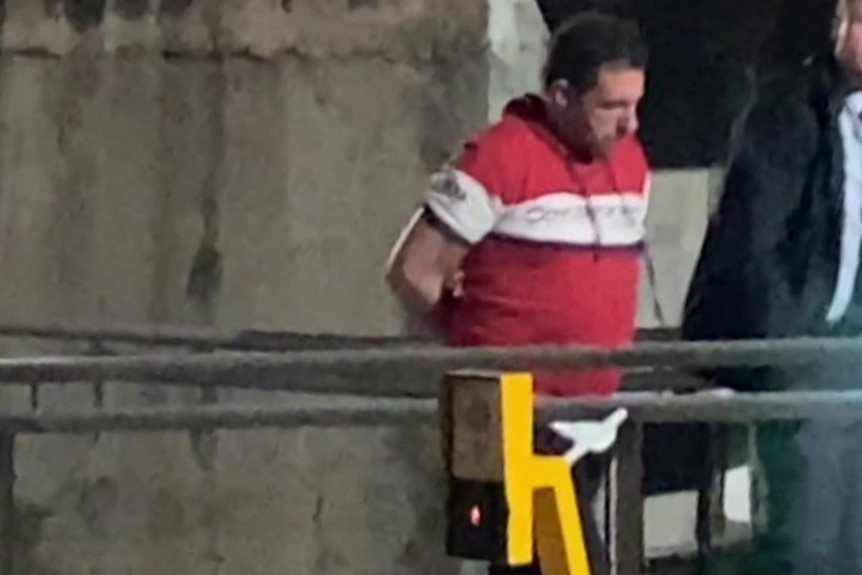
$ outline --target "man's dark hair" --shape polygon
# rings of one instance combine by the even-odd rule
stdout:
[[[600,69],[605,65],[617,65],[639,69],[646,69],[648,57],[647,47],[634,23],[597,12],[583,12],[563,22],[556,30],[550,41],[548,55],[543,73],[543,83],[547,86],[558,80],[566,80],[577,93],[583,93],[596,86]]]

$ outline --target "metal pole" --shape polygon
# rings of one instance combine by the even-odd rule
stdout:
[[[262,330],[244,329],[228,331],[179,325],[123,324],[95,324],[63,323],[40,324],[22,323],[0,323],[0,337],[28,338],[61,341],[88,341],[98,340],[107,343],[162,347],[197,347],[265,351],[281,351],[310,347],[319,348],[323,346],[345,348],[360,348],[383,345],[402,345],[421,342],[421,340],[403,336],[345,336],[329,334],[313,334],[275,330]],[[671,341],[679,339],[677,328],[650,328],[638,330],[635,337],[640,341]]]
[[[99,431],[199,430],[217,429],[377,426],[423,423],[434,423],[438,404],[430,399],[353,398],[338,405],[328,399],[320,405],[274,407],[270,405],[215,405],[117,410],[90,410],[62,413],[0,413],[0,427],[12,433],[88,433]],[[699,421],[748,423],[775,420],[800,420],[818,418],[837,420],[862,420],[862,391],[849,392],[795,392],[748,394],[726,398],[703,394],[669,397],[658,395],[622,394],[606,400],[582,399],[552,400],[537,399],[537,421],[542,424],[554,420],[576,420],[593,419],[617,407],[629,409],[631,419],[640,423],[683,422]]]
[[[133,325],[43,324],[26,324],[6,323],[0,325],[0,337],[28,338],[45,340],[82,342],[99,341],[104,343],[154,347],[204,348],[213,349],[256,351],[285,351],[293,349],[354,348],[401,345],[416,341],[409,338],[397,336],[344,336],[328,334],[313,334],[279,331],[248,330],[222,331],[208,328],[162,325]]]
[[[644,510],[642,444],[643,431],[641,425],[635,422],[629,422],[620,429],[614,450],[615,456],[611,468],[611,537],[609,542],[612,575],[641,575],[644,564]]]
[[[228,347],[237,340],[237,334],[197,328],[176,326],[164,326],[116,325],[110,326],[88,325],[44,324],[39,325],[7,323],[0,325],[0,337],[28,338],[61,341],[75,341],[90,342],[95,340],[121,344],[154,346],[184,346],[207,345]]]
[[[0,433],[0,575],[12,575],[14,563],[15,519],[16,513],[14,495],[15,478],[14,459],[14,449],[15,439],[14,435],[5,430]]]
[[[788,421],[820,418],[838,420],[862,420],[862,391],[791,391],[783,392],[729,394],[709,392],[681,395],[647,393],[619,394],[610,398],[537,398],[537,420],[544,422],[555,420],[575,420],[604,415],[611,410],[620,407],[628,409],[631,418],[642,423],[681,423],[690,422],[713,423],[752,423],[770,421]]]
[[[417,387],[406,381],[404,375],[422,373],[435,378],[444,372],[464,369],[506,371],[542,369],[582,369],[613,366],[625,368],[649,366],[681,368],[747,366],[778,364],[798,366],[862,356],[862,339],[808,339],[703,343],[644,343],[614,350],[593,347],[559,346],[444,348],[417,345],[363,349],[292,351],[281,353],[254,353],[222,352],[209,355],[153,354],[119,357],[58,357],[0,360],[0,383],[86,381],[98,378],[115,381],[139,381],[156,380],[166,384],[229,385],[246,388],[311,391],[312,384],[296,382],[326,375],[342,393],[369,393],[364,387],[370,379],[377,379],[377,391],[382,394],[427,394],[427,382]],[[331,391],[321,386],[314,391]]]
[[[305,427],[375,427],[397,425],[412,425],[436,422],[436,402],[432,400],[395,400],[377,399],[364,401],[358,400],[349,405],[291,406],[282,407],[260,406],[228,406],[216,405],[116,410],[84,410],[72,413],[21,414],[0,414],[0,428],[16,433],[61,433],[80,434],[98,432],[130,432],[176,430],[204,431],[222,429],[294,428]]]
[[[63,413],[0,413],[0,427],[12,433],[88,433],[99,431],[199,430],[217,429],[378,426],[435,422],[437,403],[429,399],[370,399],[354,398],[339,405],[328,399],[318,405],[274,407],[270,405],[215,405],[115,410],[91,410]],[[617,407],[629,409],[631,419],[640,423],[683,422],[699,421],[748,423],[775,420],[799,420],[817,418],[862,420],[862,391],[848,392],[795,392],[748,394],[729,397],[717,397],[709,393],[667,397],[656,394],[621,394],[610,399],[537,399],[537,421],[542,424],[554,420],[573,420],[593,419]]]

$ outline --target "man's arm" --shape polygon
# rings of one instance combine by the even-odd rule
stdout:
[[[509,138],[503,130],[492,128],[464,146],[458,158],[432,176],[422,207],[410,221],[393,249],[387,268],[386,279],[392,291],[412,318],[418,318],[437,335],[445,333],[447,320],[460,287],[461,265],[471,247],[482,240],[494,227],[503,211],[503,198],[508,192],[519,164],[511,159]]]
[[[469,244],[458,238],[439,223],[428,208],[422,208],[413,217],[394,248],[387,267],[386,278],[387,284],[411,317],[421,319],[423,325],[437,335],[444,331],[452,298],[458,294],[461,263],[469,248]]]

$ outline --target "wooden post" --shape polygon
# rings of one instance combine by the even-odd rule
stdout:
[[[482,481],[502,481],[504,476],[502,412],[502,393],[499,376],[480,372],[457,372],[446,376],[441,387],[440,402],[440,418],[445,460],[449,473],[460,479]]]
[[[464,558],[524,565],[532,561],[532,508],[525,509],[511,505],[511,494],[524,491],[517,484],[519,477],[507,482],[507,467],[514,464],[506,458],[506,450],[522,459],[532,454],[532,386],[529,377],[506,381],[506,375],[482,372],[456,372],[446,376],[442,383],[440,398],[440,418],[444,460],[449,477],[447,548],[450,554]],[[515,417],[504,417],[508,405],[508,412],[516,411]],[[519,422],[517,415],[528,418]],[[520,404],[520,411],[512,408]]]
[[[570,462],[561,456],[534,454],[534,410],[532,377],[528,374],[460,374],[445,377],[440,400],[441,428],[445,460],[450,479],[447,538],[447,548],[452,555],[519,566],[531,563],[536,550],[544,575],[590,575],[591,567],[588,561]]]

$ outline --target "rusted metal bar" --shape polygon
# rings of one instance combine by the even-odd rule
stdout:
[[[220,387],[253,390],[281,391],[335,395],[353,395],[363,397],[416,397],[429,398],[435,396],[435,385],[439,378],[436,373],[423,369],[405,369],[399,370],[397,379],[387,381],[380,374],[364,373],[351,377],[344,374],[333,374],[321,369],[315,375],[299,374],[288,372],[282,375],[274,374],[268,378],[260,377],[253,380],[223,376],[210,379],[196,378],[164,381],[157,379],[157,375],[144,379],[129,378],[114,381],[139,384],[194,387],[206,390]],[[624,380],[622,388],[626,392],[665,391],[691,392],[709,388],[709,382],[683,373],[644,372],[630,375]],[[53,383],[75,383],[78,379],[42,382],[35,378],[31,384],[32,392],[31,399],[38,398],[38,386]],[[33,410],[39,409],[37,400],[30,405]],[[97,381],[110,382],[103,377]]]
[[[214,405],[114,410],[84,410],[66,413],[0,414],[0,428],[8,433],[23,434],[63,433],[72,434],[118,431],[131,432],[174,430],[205,431],[219,429],[290,428],[311,427],[374,427],[407,424],[432,423],[436,421],[436,401],[420,399],[406,399],[398,400],[377,399],[373,400],[355,400],[351,405],[289,406],[280,407],[241,405],[228,406]]]
[[[342,348],[360,348],[372,346],[389,346],[419,343],[417,339],[401,336],[344,336],[328,334],[313,334],[285,331],[245,329],[230,331],[182,326],[160,325],[127,325],[61,324],[0,323],[0,337],[30,338],[43,340],[92,342],[99,341],[105,344],[125,344],[142,346],[203,348],[208,350],[225,349],[252,351],[283,351],[301,348],[337,347]],[[640,329],[636,336],[639,341],[670,341],[678,339],[678,330],[669,328]]]
[[[279,353],[225,352],[202,355],[176,354],[146,354],[117,357],[92,357],[72,356],[10,359],[0,360],[0,383],[91,381],[96,378],[113,381],[138,382],[149,381],[172,385],[206,385],[305,392],[424,396],[430,393],[429,382],[448,371],[464,369],[522,370],[543,369],[582,369],[615,365],[623,368],[642,367],[754,366],[772,364],[803,365],[862,355],[862,339],[787,339],[789,340],[706,343],[644,343],[613,350],[580,346],[553,346],[454,348],[415,345],[373,349],[309,350]],[[404,376],[424,373],[427,378],[416,380]],[[325,385],[318,384],[322,373],[328,379]]]
[[[620,430],[614,451],[615,457],[611,467],[610,496],[610,515],[611,523],[609,547],[612,575],[639,575],[643,572],[644,560],[644,508],[642,446],[643,429],[637,422],[628,422]]]
[[[4,429],[0,434],[0,575],[11,575],[14,571],[14,544],[16,536],[15,529],[15,518],[16,512],[14,496],[15,479],[14,458],[15,436]]]
[[[175,326],[162,326],[118,325],[110,326],[54,324],[44,325],[6,323],[0,325],[0,336],[5,337],[40,339],[59,341],[104,342],[151,346],[188,346],[204,344],[219,346],[229,346],[238,336],[234,333],[226,333],[208,329]]]
[[[95,410],[65,413],[0,413],[0,428],[14,433],[43,432],[78,432],[171,429],[189,429],[350,425],[387,425],[425,414],[432,415],[435,405],[432,400],[416,399],[356,399],[350,405],[317,407],[290,406],[286,407],[260,406],[190,406],[154,409],[118,411]],[[728,397],[719,397],[709,393],[678,396],[666,396],[654,394],[620,394],[610,399],[537,399],[537,421],[591,419],[616,407],[625,407],[633,420],[645,423],[704,421],[746,423],[775,420],[800,420],[814,418],[828,418],[834,420],[862,420],[862,391],[787,392],[744,394]]]
[[[383,426],[418,421],[435,422],[436,401],[427,399],[355,398],[335,406],[329,399],[323,405],[275,407],[271,405],[211,405],[119,410],[91,410],[62,413],[0,413],[0,428],[12,433],[88,433],[96,431],[194,430],[275,427]],[[822,418],[851,420],[862,419],[862,391],[839,392],[792,392],[747,394],[730,397],[718,397],[708,393],[669,397],[656,394],[620,394],[611,399],[595,399],[537,400],[537,421],[592,419],[616,407],[627,407],[632,420],[643,423],[698,421],[750,423],[759,421]]]
[[[360,348],[402,345],[419,342],[408,337],[385,336],[345,336],[329,334],[313,334],[285,331],[245,329],[230,331],[181,326],[159,325],[118,325],[56,324],[44,325],[5,323],[0,325],[0,337],[5,337],[86,343],[96,341],[106,344],[121,344],[148,347],[174,347],[201,350],[283,351],[301,349],[346,348]]]
[[[783,392],[726,394],[709,392],[681,395],[645,393],[619,394],[611,398],[541,398],[537,400],[537,420],[544,422],[555,420],[575,420],[604,414],[613,408],[623,407],[627,409],[632,419],[644,423],[672,423],[695,422],[718,423],[752,423],[770,421],[789,421],[819,418],[845,421],[862,420],[862,391],[789,391]]]

